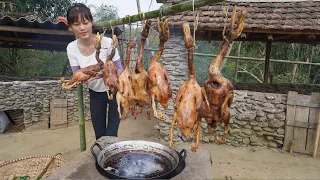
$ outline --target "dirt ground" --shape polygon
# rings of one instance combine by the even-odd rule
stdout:
[[[200,147],[207,150],[211,153],[213,164],[212,166],[214,179],[234,179],[232,180],[241,179],[320,179],[320,158],[314,159],[310,155],[292,154],[278,150],[266,148],[250,147],[233,147],[224,145],[208,144],[201,144]],[[63,154],[63,158],[69,161],[76,157],[80,152],[79,148],[80,144],[79,139],[79,126],[75,126],[54,130],[41,130],[29,132],[23,132],[0,135],[0,162],[33,155],[46,154],[52,155],[59,152]],[[142,115],[135,120],[131,118],[121,121],[118,136],[122,138],[146,140],[158,142],[157,135],[153,127],[158,122],[154,119],[150,121],[146,120],[144,115]],[[94,134],[91,123],[87,121],[85,125],[86,129],[87,149],[94,143]],[[188,147],[190,147],[188,143],[183,143]]]

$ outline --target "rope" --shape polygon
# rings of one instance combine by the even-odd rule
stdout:
[[[224,28],[222,33],[223,39],[229,42],[227,38],[226,39],[225,34],[228,18],[228,17],[229,4],[227,5],[227,9],[226,7],[226,3],[224,3],[224,7],[223,10],[225,14],[224,23]]]
[[[112,33],[112,39],[114,34],[114,29],[112,25],[112,20],[108,21],[110,22],[110,25]]]
[[[131,35],[132,31],[131,26],[131,20],[129,15],[129,24],[128,22],[129,26],[129,32],[128,41],[131,41]]]
[[[194,45],[195,49],[199,48],[196,46],[196,32],[198,25],[199,15],[199,11],[196,12],[195,9],[194,0],[193,1],[193,9],[194,23],[193,22],[194,29],[193,33]]]
[[[104,26],[102,35],[104,36],[105,32],[106,32],[107,28],[106,29]]]
[[[149,12],[153,1],[153,0],[150,0],[150,2],[148,10]]]
[[[162,14],[163,6],[160,7],[159,18],[161,22],[163,15]]]

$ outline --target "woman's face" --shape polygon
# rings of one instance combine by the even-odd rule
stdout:
[[[92,22],[85,18],[83,19],[79,16],[78,20],[72,24],[71,23],[71,28],[76,37],[80,38],[81,39],[86,39],[91,37],[92,31],[92,26],[93,26]]]

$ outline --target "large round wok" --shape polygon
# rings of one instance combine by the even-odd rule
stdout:
[[[184,148],[180,153],[166,146],[154,142],[144,141],[138,141],[123,141],[112,144],[107,146],[103,148],[98,143],[94,143],[91,148],[91,152],[95,158],[96,162],[95,164],[97,169],[101,175],[105,176],[111,179],[168,179],[173,177],[181,172],[185,167],[186,150]],[[94,151],[95,146],[99,147],[100,151],[96,154]]]

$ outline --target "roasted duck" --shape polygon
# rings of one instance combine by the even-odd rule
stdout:
[[[170,82],[166,69],[161,65],[159,61],[164,49],[164,43],[168,40],[169,36],[168,21],[160,22],[158,18],[158,23],[159,33],[160,43],[159,48],[157,52],[153,57],[151,60],[149,69],[148,70],[149,80],[148,84],[150,93],[150,95],[152,102],[152,106],[154,114],[154,117],[158,119],[163,119],[165,115],[160,112],[157,112],[156,107],[155,100],[157,100],[162,106],[165,110],[168,106],[168,102],[171,97],[173,100],[172,91],[170,87]],[[150,110],[150,106],[149,104],[149,108]]]
[[[169,144],[172,149],[173,147],[173,143],[172,138],[173,140],[174,126],[176,122],[182,133],[185,137],[189,137],[192,131],[195,139],[196,137],[196,144],[192,144],[191,150],[195,152],[198,148],[199,144],[199,140],[201,132],[201,128],[200,125],[201,119],[198,119],[198,110],[205,99],[203,95],[200,87],[196,80],[196,75],[193,62],[194,44],[192,37],[190,34],[190,28],[188,23],[184,23],[183,26],[184,37],[185,45],[187,49],[188,53],[188,63],[189,77],[187,81],[181,86],[177,94],[174,105],[174,113],[170,131],[170,139]]]
[[[231,82],[222,75],[219,69],[222,62],[227,53],[230,44],[241,35],[242,31],[244,27],[244,23],[247,12],[246,9],[236,14],[236,7],[234,7],[232,15],[230,20],[230,24],[224,29],[224,40],[220,51],[217,57],[213,60],[209,66],[208,71],[208,80],[205,81],[204,85],[205,93],[207,94],[210,106],[210,108],[204,104],[203,103],[199,111],[199,118],[205,118],[208,124],[209,132],[210,133],[218,126],[223,122],[224,124],[224,136],[220,139],[217,135],[216,139],[218,143],[224,143],[228,135],[228,126],[230,118],[229,107],[231,106],[233,99],[233,90],[234,88]]]
[[[71,76],[70,80],[65,80],[64,76],[63,78],[62,76],[60,79],[62,83],[62,88],[65,89],[69,89],[85,82],[89,82],[95,79],[97,79],[101,78],[102,74],[102,72],[100,71],[103,64],[103,62],[99,57],[100,50],[101,46],[101,43],[102,37],[99,41],[96,37],[95,44],[95,48],[97,49],[96,54],[97,64],[88,66],[84,68],[82,68],[78,70]]]
[[[131,76],[132,78],[132,84],[135,96],[134,95],[134,100],[135,100],[132,114],[134,117],[136,120],[136,116],[141,113],[145,104],[149,103],[149,96],[147,90],[147,86],[148,74],[146,70],[144,69],[142,61],[145,42],[148,37],[149,29],[150,29],[151,21],[147,20],[141,34],[141,39],[139,55],[137,61],[135,68],[134,68]],[[147,115],[147,119],[151,120],[150,115],[150,109],[148,109]]]
[[[128,45],[126,52],[126,60],[124,70],[119,77],[118,80],[119,85],[118,90],[116,97],[118,106],[118,110],[119,116],[121,120],[126,119],[128,114],[130,110],[131,103],[133,102],[134,96],[134,92],[132,86],[131,78],[131,74],[129,69],[129,65],[130,61],[131,50],[136,44],[136,42],[135,41],[131,41]],[[121,112],[120,105],[122,105],[124,111],[124,115],[121,115]]]
[[[104,82],[108,89],[106,89],[106,90],[108,97],[109,100],[112,100],[114,96],[117,91],[118,87],[118,82],[117,84],[118,78],[118,69],[116,65],[114,63],[112,59],[114,57],[116,48],[118,45],[118,41],[116,36],[114,34],[113,37],[113,45],[111,53],[107,58],[104,64],[102,72]],[[110,88],[111,93],[110,95],[108,88],[109,90]]]

